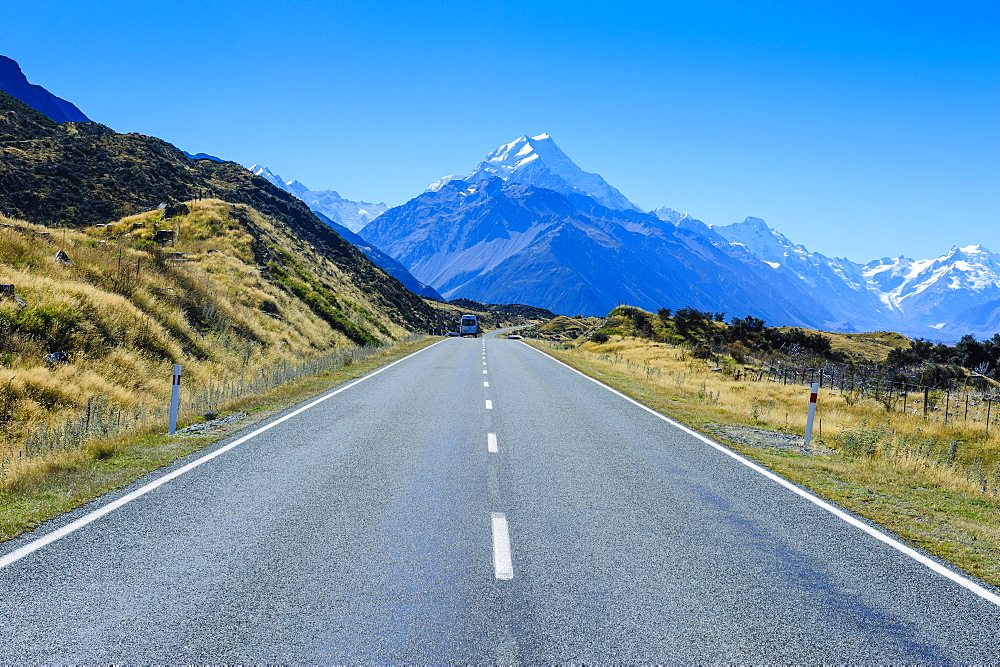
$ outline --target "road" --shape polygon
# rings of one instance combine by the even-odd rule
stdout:
[[[988,592],[963,586],[724,452],[516,340],[446,339],[357,382],[216,445],[0,547],[0,661],[5,663],[416,662],[996,662],[1000,607]]]

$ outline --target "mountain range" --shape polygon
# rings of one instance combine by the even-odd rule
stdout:
[[[598,175],[581,170],[545,133],[534,137],[523,136],[491,152],[467,177],[445,176],[409,202],[386,212],[361,230],[361,235],[401,262],[418,279],[433,286],[447,298],[524,301],[567,314],[598,315],[623,302],[649,309],[690,306],[733,316],[754,315],[777,325],[796,325],[841,332],[890,329],[916,336],[953,340],[965,334],[992,336],[1000,319],[1000,257],[980,246],[953,249],[936,259],[885,258],[865,265],[807,250],[752,216],[732,225],[712,226],[666,207],[646,213]]]
[[[346,200],[333,190],[313,191],[297,180],[286,181],[266,167],[255,164],[249,168],[254,174],[266,179],[276,186],[294,195],[306,203],[314,212],[321,213],[334,222],[356,233],[370,222],[389,208],[385,203],[374,203]]]

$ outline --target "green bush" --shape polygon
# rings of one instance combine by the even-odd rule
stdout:
[[[56,304],[48,306],[37,306],[24,309],[17,313],[14,322],[9,322],[5,316],[4,323],[0,324],[0,330],[11,328],[11,332],[34,337],[44,341],[47,347],[53,351],[67,349],[70,345],[72,335],[79,330],[84,314],[64,304]],[[10,313],[2,313],[9,317]]]
[[[863,456],[873,456],[878,453],[879,448],[889,431],[887,427],[868,428],[867,423],[863,422],[858,429],[842,431],[836,438],[837,445],[841,452],[848,456],[854,457]]]

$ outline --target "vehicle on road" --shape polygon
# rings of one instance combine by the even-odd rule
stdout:
[[[480,330],[477,317],[471,314],[462,314],[459,330],[459,335],[463,337],[467,336],[478,337]]]
[[[450,331],[445,334],[446,337],[459,337],[460,335],[458,332]]]
[[[523,340],[523,336],[522,336],[518,334],[509,334],[506,338],[513,340]]]

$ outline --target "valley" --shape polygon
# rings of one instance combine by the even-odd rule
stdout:
[[[547,134],[523,135],[489,153],[466,176],[446,175],[398,206],[308,188],[259,164],[248,167],[210,153],[191,154],[158,137],[112,130],[25,77],[14,60],[0,56],[0,578],[0,659],[16,662],[838,662],[988,662],[994,659],[1000,583],[1000,257],[980,245],[963,245],[933,259],[886,257],[863,263],[808,250],[752,215],[734,224],[709,224],[665,206],[646,211],[597,174],[582,170]],[[804,441],[810,383],[817,382],[817,429]],[[479,319],[475,339],[456,335],[464,313]],[[179,431],[166,433],[171,395],[179,398]]]

